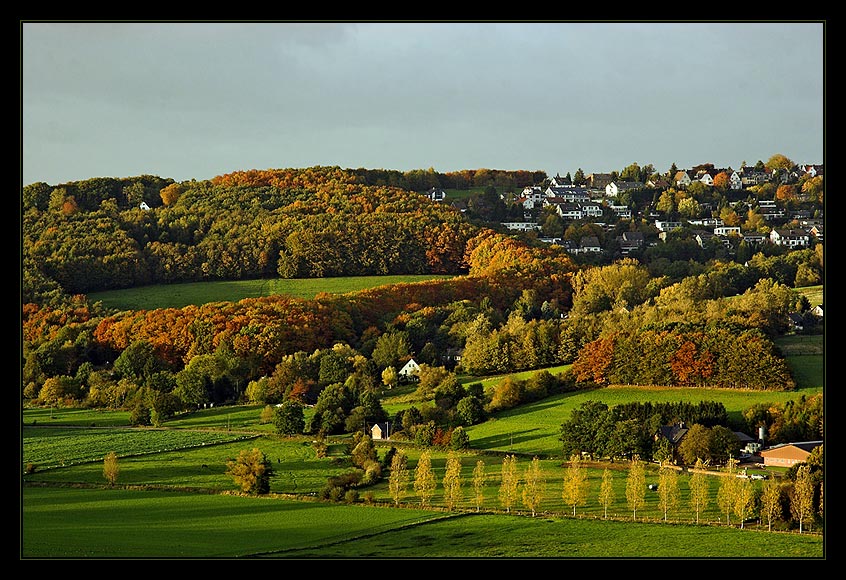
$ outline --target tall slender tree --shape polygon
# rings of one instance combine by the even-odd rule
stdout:
[[[415,491],[420,498],[421,503],[421,507],[426,507],[433,497],[436,484],[431,462],[431,452],[425,449],[421,454],[416,467],[414,487]]]
[[[600,503],[603,507],[604,513],[604,519],[607,519],[608,511],[608,507],[614,503],[615,495],[613,484],[613,479],[611,471],[606,467],[603,472],[602,482],[600,488],[599,499]]]
[[[750,517],[754,506],[754,488],[750,479],[738,479],[736,483],[737,488],[734,506],[734,512],[740,521],[740,526],[743,530],[745,520]]]
[[[796,478],[791,496],[790,507],[792,515],[799,523],[799,529],[800,535],[803,531],[805,522],[813,516],[814,483],[810,471],[810,466],[804,464],[799,466],[797,471]]]
[[[477,512],[479,511],[484,503],[484,490],[487,478],[485,470],[485,463],[481,460],[477,460],[477,462],[473,472],[473,476],[474,498]]]
[[[626,484],[626,495],[628,506],[633,512],[633,519],[636,519],[637,510],[641,508],[645,505],[645,465],[640,461],[639,456],[636,456],[632,459]]]
[[[771,479],[763,486],[761,498],[761,509],[762,515],[767,519],[768,531],[772,531],[772,525],[773,521],[780,519],[781,507],[781,486],[778,481]]]
[[[445,473],[443,481],[444,493],[444,500],[450,512],[463,500],[463,494],[461,486],[461,457],[455,451],[450,451],[447,458]]]
[[[730,525],[731,521],[731,513],[733,512],[738,490],[736,472],[737,459],[729,458],[719,485],[717,496],[717,502],[720,510],[726,514],[726,523]]]
[[[527,467],[524,480],[524,484],[522,492],[523,503],[531,512],[534,518],[541,503],[545,490],[543,475],[541,469],[539,458],[535,456],[532,461]]]
[[[503,460],[501,476],[501,483],[499,493],[500,504],[509,512],[517,497],[517,492],[519,483],[519,479],[516,468],[516,457],[513,455],[507,455]]]
[[[696,523],[699,523],[701,514],[707,507],[709,503],[710,491],[710,487],[708,477],[705,473],[705,464],[701,458],[697,458],[696,462],[693,469],[693,473],[690,477],[689,486],[690,493],[689,498],[690,505],[696,515]]]
[[[408,458],[406,454],[402,451],[397,451],[392,459],[389,481],[389,490],[396,506],[399,506],[400,501],[405,497],[408,488],[410,477],[407,466]]]
[[[573,454],[570,459],[570,464],[565,473],[563,490],[562,495],[565,505],[572,506],[574,517],[576,514],[576,510],[577,506],[584,505],[587,500],[589,486],[586,471],[581,465],[581,456],[578,454]]]
[[[668,462],[664,462],[661,467],[659,474],[658,493],[659,506],[662,510],[665,523],[668,518],[668,513],[673,509],[677,507],[680,499],[680,493],[678,479],[678,471],[671,466]]]

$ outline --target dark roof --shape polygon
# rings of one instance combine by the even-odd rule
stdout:
[[[660,426],[658,435],[667,439],[672,443],[677,444],[683,437],[687,433],[688,429],[680,425],[674,425],[670,426]]]
[[[735,434],[741,443],[755,442],[757,440],[742,432],[736,431],[732,432]]]
[[[598,237],[594,236],[583,237],[580,241],[580,247],[584,248],[587,247],[599,247],[600,245]]]

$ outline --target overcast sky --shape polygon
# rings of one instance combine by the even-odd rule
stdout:
[[[21,22],[22,182],[56,184],[95,177],[125,177],[149,174],[178,180],[205,179],[237,170],[329,165],[406,170],[431,167],[440,172],[477,168],[543,170],[549,174],[619,170],[634,162],[666,171],[674,162],[680,169],[701,163],[736,167],[782,153],[800,164],[824,162],[824,26],[823,22],[765,23],[74,23]]]

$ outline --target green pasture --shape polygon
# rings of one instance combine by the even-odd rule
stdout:
[[[275,295],[284,295],[311,300],[319,293],[340,294],[359,291],[379,286],[448,278],[452,275],[425,275],[360,276],[346,277],[302,279],[269,279],[201,282],[150,286],[90,293],[87,297],[93,302],[102,302],[105,307],[120,310],[147,310],[163,308],[181,308],[185,306],[224,301],[236,302],[243,299]]]
[[[625,403],[649,401],[656,402],[682,402],[717,401],[723,403],[731,419],[740,420],[743,409],[758,403],[780,403],[798,398],[802,394],[809,395],[822,392],[822,387],[789,392],[738,391],[726,389],[630,387],[610,387],[599,389],[561,394],[499,413],[492,419],[466,429],[473,447],[484,450],[498,450],[531,455],[555,456],[560,455],[560,444],[559,440],[561,424],[568,419],[572,411],[588,400],[600,401],[611,407]]]
[[[731,528],[703,526],[653,525],[591,519],[539,517],[533,518],[503,515],[471,514],[462,517],[433,520],[413,526],[312,549],[291,550],[279,556],[294,558],[417,558],[424,554],[429,558],[489,559],[502,558],[614,559],[621,558],[822,558],[824,551],[822,539],[818,536],[753,532]]]
[[[812,307],[823,304],[824,294],[824,285],[818,285],[816,286],[812,286],[796,288],[795,290],[807,297]]]
[[[324,458],[317,458],[309,437],[287,438],[271,436],[218,443],[196,444],[197,439],[207,434],[184,430],[170,431],[171,447],[167,449],[160,448],[153,438],[149,438],[149,446],[145,452],[134,446],[128,451],[103,431],[68,433],[67,438],[78,446],[100,450],[87,452],[91,457],[87,462],[79,461],[67,467],[39,469],[23,478],[29,483],[104,485],[106,481],[103,476],[103,448],[117,453],[120,469],[118,484],[128,486],[148,486],[197,489],[219,491],[237,491],[238,487],[226,473],[228,461],[237,457],[242,450],[260,449],[270,460],[276,474],[271,480],[271,493],[314,494],[323,489],[328,478],[350,470],[351,464],[342,447],[338,447]],[[24,430],[24,453],[26,458],[30,444],[29,432]],[[50,451],[43,442],[39,447],[39,455],[48,455]],[[63,442],[54,452],[59,454],[67,445]]]
[[[239,488],[226,472],[227,462],[244,450],[259,448],[270,460],[274,471],[270,488],[271,493],[315,497],[325,488],[327,479],[351,471],[352,465],[345,445],[333,445],[326,457],[318,458],[309,438],[260,437],[256,439],[213,445],[196,445],[197,433],[181,430],[172,432],[174,441],[184,438],[183,446],[175,445],[173,450],[159,450],[152,437],[146,450],[133,446],[128,456],[122,448],[115,446],[120,468],[117,485],[124,486],[218,492],[236,492]],[[504,452],[479,453],[472,450],[461,454],[463,499],[456,504],[459,509],[474,510],[478,507],[498,511],[507,508],[500,503],[499,494]],[[577,507],[578,515],[604,517],[604,510],[598,500],[604,467],[610,468],[616,498],[609,510],[610,517],[629,517],[626,502],[627,462],[585,465],[589,488],[586,503]],[[100,452],[96,458],[64,467],[37,470],[24,476],[24,483],[31,484],[105,486],[102,456]],[[562,497],[564,479],[568,463],[556,458],[539,460],[545,491],[539,511],[554,514],[572,514],[572,506],[564,504]],[[422,507],[413,487],[414,474],[423,450],[401,442],[377,442],[378,457],[383,461],[389,449],[394,446],[408,456],[409,484],[400,502],[401,506]],[[448,451],[431,450],[431,464],[437,486],[431,499],[431,506],[445,506],[443,482]],[[81,447],[107,449],[113,441],[107,432],[92,429],[89,433],[67,434],[67,438]],[[682,502],[668,515],[671,521],[690,523],[696,519],[688,504],[688,474],[680,474],[679,487]],[[387,479],[358,491],[372,495],[372,501],[387,507],[395,503]],[[639,519],[660,520],[664,517],[658,505],[658,494],[644,491],[646,503],[638,512]],[[712,476],[710,504],[700,515],[700,522],[720,522],[716,499],[720,477]],[[478,504],[473,489],[473,472],[479,460],[484,463],[483,501]],[[532,461],[531,456],[515,454],[518,474],[521,478]],[[646,484],[659,482],[655,464],[647,464]],[[514,512],[525,512],[519,496],[511,507]],[[29,432],[24,432],[24,444],[29,445]]]
[[[540,513],[534,518],[524,510],[506,514],[420,510],[407,503],[401,510],[378,506],[285,500],[272,497],[252,498],[229,495],[107,489],[24,487],[23,498],[21,557],[28,558],[227,558],[250,557],[311,558],[637,558],[674,557],[759,558],[823,558],[824,542],[820,534],[769,532],[762,526],[747,524],[743,530],[734,527],[650,522],[610,519],[604,522],[601,515],[564,516]]]
[[[430,511],[369,508],[364,506],[249,498],[244,497],[170,492],[26,487],[23,492],[21,557],[28,558],[231,558],[273,554],[296,548],[315,549],[322,545],[387,531],[393,531],[445,515]]]
[[[22,434],[24,444],[23,451],[23,466],[31,464],[40,469],[63,466],[102,460],[104,456],[110,452],[114,452],[120,457],[126,456],[159,453],[172,450],[213,445],[221,443],[254,438],[252,434],[233,434],[224,432],[204,431],[183,431],[148,429],[118,429],[43,427],[32,427],[24,426]]]

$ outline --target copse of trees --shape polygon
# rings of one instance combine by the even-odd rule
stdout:
[[[725,425],[728,420],[727,413],[721,402],[703,401],[697,404],[685,402],[673,403],[628,403],[612,407],[604,403],[591,400],[584,403],[572,412],[570,418],[561,426],[561,438],[564,457],[584,453],[596,458],[608,458],[612,460],[627,459],[634,457],[667,459],[657,436],[662,426],[677,424],[696,425],[710,425],[728,431],[734,440],[708,440],[708,457],[702,457],[703,461],[711,459],[723,460],[730,455],[737,456],[737,439]]]

